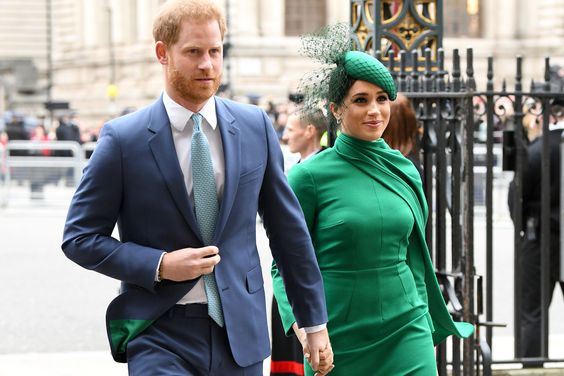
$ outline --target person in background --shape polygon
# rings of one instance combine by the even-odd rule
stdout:
[[[528,143],[533,141],[542,134],[542,130],[543,126],[542,121],[542,116],[538,113],[540,112],[536,107],[541,105],[533,99],[529,97],[525,102],[523,106],[523,113],[524,113],[522,121],[523,126],[523,130],[526,135]]]
[[[542,136],[537,137],[528,145],[526,162],[522,177],[522,222],[524,229],[520,246],[519,262],[521,275],[521,305],[518,310],[521,318],[521,344],[522,356],[526,358],[541,357],[541,310],[542,304],[550,305],[555,285],[559,283],[564,297],[564,283],[559,275],[560,257],[560,174],[561,170],[560,155],[561,136],[564,129],[564,96],[554,100],[551,107],[554,120],[549,124],[550,190],[550,269],[545,272],[549,273],[550,280],[548,301],[541,302],[541,206]],[[510,183],[508,195],[508,202],[511,216],[514,220],[514,210],[515,180]],[[542,367],[542,362],[525,364],[529,367]]]
[[[57,141],[73,141],[82,144],[81,132],[79,127],[75,120],[75,113],[72,113],[64,115],[58,117],[58,125],[55,131]],[[68,168],[63,168],[62,174],[62,178],[67,187],[73,187],[79,183],[74,181],[74,171],[72,166]],[[55,156],[64,157],[74,157],[72,150],[59,150],[55,151]]]
[[[7,158],[7,152],[6,147],[8,143],[8,136],[6,132],[4,131],[0,131],[0,179],[4,179],[7,172],[6,160]]]
[[[282,139],[286,123],[287,123],[289,108],[289,104],[285,103],[280,103],[276,108],[276,119],[274,123],[274,127],[277,135],[280,141],[284,142]]]
[[[297,323],[307,333],[304,338],[312,367],[324,375],[331,371],[332,354],[326,327],[327,317],[322,279],[308,232],[297,200],[284,175],[280,146],[273,127],[265,112],[255,106],[242,104],[215,96],[222,78],[224,40],[226,21],[220,7],[213,0],[170,0],[163,3],[153,23],[154,51],[164,75],[164,92],[154,103],[133,113],[111,120],[105,125],[70,205],[65,226],[62,248],[67,257],[82,266],[121,281],[121,293],[109,305],[106,316],[107,331],[113,357],[116,361],[128,363],[129,374],[137,376],[168,375],[197,375],[262,376],[264,359],[271,353],[262,273],[255,235],[257,212],[263,219],[273,258],[280,268]],[[116,222],[119,230],[119,240],[111,236]]]
[[[302,114],[298,111],[289,115],[283,132],[282,140],[287,143],[290,152],[300,154],[300,162],[305,160],[323,150],[320,141],[323,134],[327,128],[327,120],[322,111],[319,109],[312,113]]]
[[[59,141],[74,141],[80,143],[82,143],[80,132],[80,128],[75,120],[76,116],[74,113],[69,114],[61,116],[58,119],[59,124],[56,130],[56,139]]]
[[[22,141],[26,141],[30,139],[30,135],[25,128],[25,119],[23,115],[16,112],[12,112],[10,121],[6,123],[5,131],[7,135],[9,141],[14,141],[18,140]],[[28,150],[10,150],[10,156],[24,156],[28,155]]]
[[[50,140],[44,125],[43,123],[39,123],[33,130],[30,140],[38,142],[43,143],[49,142]],[[49,148],[44,149],[39,150],[34,154],[44,156],[49,156],[53,153],[52,152]]]
[[[50,168],[46,167],[30,167],[30,195],[31,199],[43,199],[44,195],[44,187],[48,180],[49,176]],[[33,130],[30,140],[40,143],[46,143],[50,141],[43,123],[39,123]],[[32,149],[32,155],[45,157],[51,155],[51,150],[47,147],[44,149]]]
[[[302,38],[304,52],[324,64],[321,69],[306,76],[301,87],[305,95],[304,108],[315,108],[321,103],[328,103],[333,128],[337,126],[342,130],[334,146],[294,166],[289,172],[288,179],[299,200],[309,229],[324,282],[329,319],[328,325],[334,356],[334,375],[415,375],[428,376],[437,374],[434,346],[451,334],[466,338],[474,332],[470,323],[453,322],[436,279],[425,238],[425,228],[428,212],[420,177],[415,167],[398,151],[390,148],[381,137],[390,120],[390,106],[396,95],[395,84],[386,67],[370,54],[350,50],[350,28],[348,24],[339,24]],[[296,335],[303,344],[304,332],[296,325],[278,268],[273,264],[273,286],[285,332]],[[305,375],[311,375],[315,373],[305,364]]]
[[[411,161],[417,169],[422,179],[423,177],[423,171],[419,153],[418,143],[422,130],[417,120],[415,111],[409,99],[402,94],[398,94],[396,99],[391,103],[390,116],[390,121],[382,136],[388,145],[392,148],[398,150],[407,158]]]

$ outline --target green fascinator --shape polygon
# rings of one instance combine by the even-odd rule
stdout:
[[[332,102],[341,104],[353,80],[363,80],[374,84],[382,88],[388,95],[391,100],[395,100],[397,93],[396,87],[393,79],[386,67],[374,57],[364,52],[358,51],[352,51],[352,42],[349,25],[344,22],[324,27],[315,33],[306,34],[301,37],[301,54],[321,63],[320,67],[305,75],[299,82],[298,91],[304,96],[303,111],[307,113],[322,108],[328,114],[328,104]]]
[[[346,73],[354,78],[372,83],[382,88],[388,95],[391,100],[395,100],[397,93],[394,81],[391,75],[385,66],[378,60],[374,57],[366,53],[358,51],[349,51],[344,54],[343,61],[343,65]]]

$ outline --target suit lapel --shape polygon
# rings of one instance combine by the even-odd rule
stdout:
[[[148,142],[149,146],[170,193],[187,223],[199,239],[200,235],[193,208],[188,196],[183,176],[176,153],[169,120],[161,97],[161,99],[154,104],[151,112],[151,116],[148,129],[151,134]]]
[[[215,230],[212,244],[216,244],[224,228],[235,198],[239,181],[240,173],[240,131],[235,125],[235,120],[229,111],[224,101],[216,96],[216,112],[222,140],[224,155],[225,177],[223,196],[221,202],[220,211]]]

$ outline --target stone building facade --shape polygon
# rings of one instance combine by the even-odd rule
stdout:
[[[160,94],[163,85],[161,68],[154,56],[151,32],[152,19],[163,0],[0,0],[0,62],[18,58],[32,60],[38,72],[36,91],[20,92],[10,82],[17,80],[15,73],[0,63],[0,93],[4,99],[0,105],[0,112],[9,107],[18,107],[41,112],[49,83],[47,74],[49,34],[52,42],[52,100],[70,101],[70,106],[79,112],[84,122],[94,124],[109,116],[114,116],[127,106],[139,107],[149,103]],[[232,95],[240,99],[251,97],[270,98],[276,102],[284,101],[295,88],[297,80],[312,67],[312,63],[298,54],[300,33],[314,30],[320,25],[337,22],[348,22],[350,15],[350,0],[217,0],[228,16],[230,48],[225,62],[224,83],[228,85]],[[448,58],[453,48],[458,48],[464,57],[466,48],[473,47],[475,57],[475,74],[479,86],[485,86],[486,56],[494,56],[496,77],[506,77],[510,86],[515,72],[515,55],[524,56],[524,79],[542,79],[544,56],[551,56],[553,63],[564,66],[564,0],[496,0],[444,0],[445,37],[443,43]],[[46,9],[50,2],[52,26],[48,31]],[[115,84],[117,91],[108,92],[109,84]]]

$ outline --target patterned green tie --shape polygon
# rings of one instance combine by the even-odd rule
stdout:
[[[201,129],[202,114],[195,113],[191,116],[194,124],[194,131],[191,143],[191,156],[194,200],[196,217],[200,228],[201,235],[205,245],[211,245],[213,235],[218,214],[218,203],[212,161],[208,141]],[[219,326],[223,327],[224,321],[220,298],[214,273],[213,272],[203,276],[208,303],[208,314]]]

